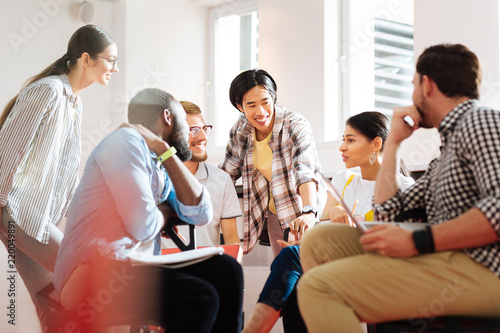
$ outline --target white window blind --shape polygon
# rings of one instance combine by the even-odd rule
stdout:
[[[375,109],[386,114],[391,114],[394,107],[399,106],[412,105],[412,94],[413,88],[411,83],[414,71],[413,32],[413,26],[396,22],[375,18],[374,31],[374,59],[375,81],[374,87],[375,91]]]

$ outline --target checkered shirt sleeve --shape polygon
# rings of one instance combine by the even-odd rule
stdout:
[[[500,236],[500,111],[486,108],[478,108],[476,100],[469,100],[459,105],[448,114],[440,124],[439,131],[441,138],[441,156],[431,162],[424,176],[418,180],[416,184],[403,193],[399,192],[392,198],[381,204],[374,205],[377,220],[393,221],[402,211],[414,208],[424,208],[428,221],[432,223],[442,223],[461,215],[473,208],[479,209],[489,221],[496,232]],[[500,278],[500,246],[497,242],[490,245],[467,249],[462,249],[470,258],[488,268]]]

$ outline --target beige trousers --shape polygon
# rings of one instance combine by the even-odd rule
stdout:
[[[335,332],[348,333],[362,332],[360,321],[375,322],[398,320],[409,320],[418,329],[427,327],[427,317],[450,315],[500,316],[500,279],[488,269],[477,263],[460,251],[447,251],[401,259],[386,257],[364,251],[358,240],[360,234],[357,229],[337,224],[323,224],[309,230],[302,241],[300,250],[302,265],[305,272],[298,284],[298,301],[300,310],[309,332]]]

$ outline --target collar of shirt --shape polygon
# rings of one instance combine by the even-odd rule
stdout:
[[[65,94],[73,105],[78,109],[80,109],[80,99],[77,95],[76,98],[73,93],[69,79],[67,75],[67,74],[60,75],[64,88],[64,92]]]
[[[199,181],[203,181],[207,180],[209,175],[208,173],[208,169],[205,163],[206,162],[199,162],[197,172],[196,170],[195,178]]]
[[[477,107],[477,100],[471,99],[462,103],[457,106],[447,114],[441,122],[438,129],[440,136],[441,141],[441,145],[440,149],[447,145],[446,144],[448,140],[451,136],[455,127],[458,123],[458,122],[466,112]]]

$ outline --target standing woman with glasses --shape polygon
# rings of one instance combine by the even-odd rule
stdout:
[[[0,238],[6,247],[17,271],[23,280],[37,309],[40,318],[41,314],[35,295],[39,290],[51,281],[57,254],[63,235],[57,226],[65,216],[71,199],[78,183],[81,147],[81,121],[82,103],[79,94],[94,82],[107,86],[113,74],[118,71],[117,62],[117,46],[109,35],[99,27],[92,25],[87,25],[78,29],[69,41],[66,53],[39,74],[29,79],[24,85],[20,93],[7,104],[0,118],[0,194],[1,228]]]
[[[311,128],[307,120],[301,115],[276,104],[277,100],[277,86],[274,80],[266,71],[254,69],[243,72],[232,81],[229,92],[231,104],[241,112],[240,118],[232,128],[221,168],[230,174],[234,182],[242,176],[243,191],[244,253],[248,253],[255,245],[267,218],[269,237],[274,256],[278,254],[281,248],[277,241],[283,239],[283,231],[288,226],[297,239],[318,220],[317,213],[322,211],[326,200],[326,192],[320,172],[321,168]]]

